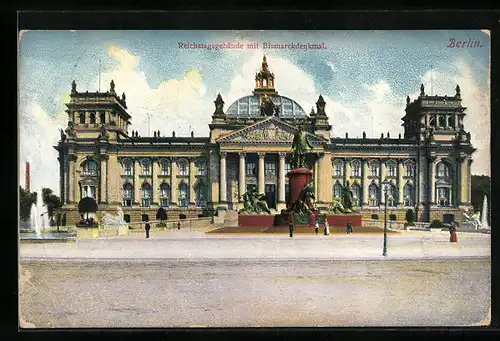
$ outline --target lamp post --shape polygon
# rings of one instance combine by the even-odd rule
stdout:
[[[387,257],[387,201],[388,197],[387,193],[388,189],[388,184],[386,181],[382,182],[384,194],[384,232],[383,251],[383,256]]]

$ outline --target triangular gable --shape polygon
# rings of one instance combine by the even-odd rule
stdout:
[[[283,121],[275,116],[271,116],[271,117],[217,139],[216,142],[225,143],[243,143],[274,144],[278,143],[285,144],[290,144],[293,142],[293,138],[299,129],[295,126]],[[327,141],[326,139],[306,132],[308,140],[313,146],[318,146]]]

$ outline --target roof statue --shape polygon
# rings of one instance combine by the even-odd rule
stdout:
[[[313,146],[309,142],[306,134],[303,130],[301,126],[299,126],[299,130],[294,136],[292,144],[292,160],[291,165],[293,169],[301,168],[305,168],[305,160],[306,154],[312,150]]]
[[[76,88],[76,84],[75,80],[73,80],[71,86],[71,94],[75,94],[77,93]]]
[[[420,96],[424,96],[425,94],[425,89],[423,84],[421,84],[420,91]]]
[[[224,116],[223,105],[224,107],[224,102],[219,92],[218,94],[215,101],[214,100],[215,107],[215,111],[213,115],[216,116]]]
[[[113,80],[111,80],[110,85],[110,92],[113,93],[115,92],[115,84]]]
[[[461,96],[461,90],[458,84],[456,87],[456,93],[455,97],[458,98],[462,97]]]

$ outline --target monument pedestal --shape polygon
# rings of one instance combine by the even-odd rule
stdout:
[[[289,179],[290,192],[289,199],[287,203],[287,210],[291,210],[293,205],[297,200],[301,192],[308,183],[312,181],[313,172],[306,168],[297,168],[299,169],[294,169],[290,171],[287,175]]]

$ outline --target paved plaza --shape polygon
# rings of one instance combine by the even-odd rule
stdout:
[[[383,234],[363,234],[323,236],[297,235],[292,239],[285,235],[264,234],[218,235],[178,231],[155,233],[150,240],[138,235],[128,237],[82,240],[70,243],[20,243],[20,293],[21,321],[25,327],[49,328],[164,327],[349,326],[464,326],[487,322],[491,301],[490,234],[459,233],[459,244],[449,243],[449,233],[408,231],[388,237],[388,258],[382,256]]]

